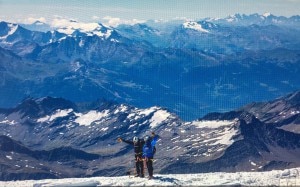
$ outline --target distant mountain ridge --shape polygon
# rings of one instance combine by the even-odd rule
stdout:
[[[228,22],[228,18],[215,20],[211,19],[165,23],[148,22],[134,25],[121,25],[115,28],[105,26],[100,23],[86,24],[82,29],[77,25],[46,32],[33,31],[26,29],[20,25],[1,21],[0,26],[0,47],[1,55],[0,72],[0,98],[10,98],[0,100],[0,107],[12,107],[28,96],[39,97],[49,96],[66,98],[74,102],[87,102],[102,98],[141,107],[161,106],[169,108],[185,120],[197,119],[209,112],[220,111],[228,111],[254,101],[262,101],[272,99],[298,89],[300,84],[299,73],[300,35],[297,16],[286,18],[269,14],[263,15],[242,15],[236,14],[234,22]],[[59,32],[65,29],[70,32],[65,33]],[[80,24],[73,20],[72,24]]]
[[[288,17],[282,16],[278,16],[268,12],[262,14],[255,13],[251,14],[242,14],[238,13],[236,14],[230,15],[224,18],[218,18],[210,17],[202,19],[194,20],[192,21],[205,21],[212,22],[218,24],[244,25],[244,26],[253,24],[262,25],[276,25],[293,26],[299,25],[300,21],[300,16],[296,15]],[[148,32],[158,31],[161,30],[163,24],[160,22],[163,22],[171,26],[171,25],[181,23],[185,20],[177,20],[175,19],[171,21],[165,20],[166,21],[160,20],[162,21],[156,20],[149,20],[144,23],[138,23],[132,26],[135,27],[144,27],[145,31]],[[62,31],[68,29],[65,27],[55,27],[48,24],[39,20],[38,20],[30,24],[19,24],[23,27],[29,30],[36,31],[46,32],[51,30],[55,30],[62,29]],[[70,23],[78,23],[75,27],[80,28],[80,27],[78,22],[73,20],[69,20]],[[89,25],[95,28],[97,24],[107,27],[100,23],[92,23],[96,25]],[[126,27],[131,27],[131,25],[122,24],[117,26]],[[154,30],[152,27],[158,28]],[[73,31],[75,30],[73,27]]]
[[[300,16],[299,15],[295,15],[290,17],[280,16],[276,16],[270,13],[265,13],[261,15],[256,13],[254,14],[248,14],[250,15],[242,14],[237,14],[231,15],[225,18],[207,18],[204,20],[208,20],[216,23],[223,24],[229,24],[246,25],[250,25],[254,24],[261,25],[275,25],[292,26],[299,25]]]

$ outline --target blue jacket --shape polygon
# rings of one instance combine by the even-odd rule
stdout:
[[[156,145],[158,139],[158,135],[155,135],[154,137],[146,142],[145,143],[143,147],[143,157],[149,158],[153,158],[154,154],[155,145]]]

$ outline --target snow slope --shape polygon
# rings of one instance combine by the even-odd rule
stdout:
[[[57,179],[36,180],[18,181],[0,182],[0,186],[8,186],[6,187],[15,186],[32,186],[36,187],[57,186],[205,186],[228,185],[235,185],[258,186],[300,186],[300,178],[299,176],[300,168],[295,168],[293,169],[279,170],[275,170],[267,172],[247,172],[225,173],[221,172],[215,173],[187,174],[189,175],[178,174],[160,175],[155,175],[155,177],[152,181],[145,178],[136,178],[132,176],[110,177],[79,178]]]
[[[206,33],[209,33],[209,31],[203,28],[202,29],[202,25],[196,22],[191,21],[183,23],[183,27],[186,28],[195,30]]]

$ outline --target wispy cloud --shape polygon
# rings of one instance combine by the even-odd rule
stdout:
[[[78,29],[84,32],[89,32],[94,30],[100,27],[98,23],[90,23],[78,22],[78,21],[73,19],[69,19],[63,18],[56,16],[56,18],[55,18],[50,22],[50,26],[53,28],[60,28],[59,31],[69,34],[70,34],[76,29]]]
[[[98,16],[92,16],[92,20],[100,20],[100,17]]]
[[[121,24],[125,24],[132,25],[139,23],[143,23],[147,21],[146,20],[132,19],[131,20],[127,19],[123,19],[116,17],[106,16],[102,18],[102,19],[106,25],[108,25],[113,27],[117,26]]]
[[[43,23],[47,23],[49,21],[48,19],[44,17],[40,17],[35,15],[30,15],[26,16],[16,15],[9,17],[1,15],[0,16],[0,20],[2,20],[8,22],[15,23],[28,24],[32,24],[38,21]]]
[[[34,23],[38,21],[45,23],[47,22],[47,19],[44,17],[37,17],[39,18],[33,17],[27,17],[29,18],[25,18],[24,21],[25,24],[30,24]]]
[[[263,83],[259,83],[260,86],[265,88],[269,91],[271,92],[276,91],[278,91],[278,89],[274,87],[270,86],[267,84]]]

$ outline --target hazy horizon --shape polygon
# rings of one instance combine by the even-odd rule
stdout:
[[[147,20],[164,20],[168,21],[174,19],[186,19],[195,20],[209,17],[216,18],[222,18],[239,13],[248,15],[256,13],[263,14],[267,12],[277,16],[282,16],[289,17],[300,14],[300,0],[267,0],[265,1],[251,0],[236,1],[232,0],[227,1],[217,0],[206,1],[198,0],[173,0],[157,1],[133,0],[129,2],[118,0],[106,0],[100,1],[92,0],[83,2],[74,0],[68,1],[61,0],[43,1],[34,0],[30,1],[22,0],[0,0],[0,20],[8,21],[18,23],[32,23],[37,20],[47,23],[51,23],[55,19],[71,19],[80,22],[100,22],[109,25],[119,24],[124,23],[131,24],[143,22]]]

